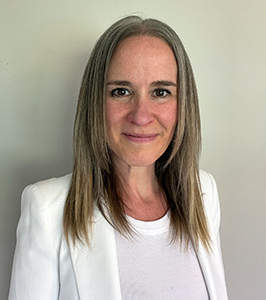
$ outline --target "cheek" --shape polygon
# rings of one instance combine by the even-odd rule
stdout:
[[[116,120],[116,116],[117,116],[113,105],[110,104],[108,100],[106,103],[106,122],[107,132],[107,136],[109,147],[113,150],[114,145],[114,141],[116,140],[114,132],[115,125],[117,121]]]
[[[116,102],[112,100],[108,100],[107,98],[106,105],[106,117],[107,127],[110,131],[113,127],[113,126],[117,125],[123,122],[124,119],[125,121],[126,116],[128,113],[128,108],[126,104]]]
[[[176,101],[170,104],[165,107],[164,108],[160,113],[161,119],[162,119],[164,123],[166,128],[169,130],[174,129],[177,123],[177,103]]]
[[[117,117],[115,105],[111,104],[113,103],[107,100],[106,105],[106,118],[107,128],[109,132],[110,132],[110,131],[112,127],[116,122],[116,117]]]
[[[106,105],[106,121],[109,143],[120,140],[119,139],[119,133],[124,122],[125,118],[125,111],[122,104],[111,100],[107,100]]]

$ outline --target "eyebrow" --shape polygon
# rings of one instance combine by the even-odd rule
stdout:
[[[107,81],[107,85],[112,85],[127,86],[132,86],[131,82],[127,81],[120,80],[117,80],[108,82]]]
[[[151,86],[172,86],[177,87],[177,84],[171,81],[159,80],[161,81],[158,81],[152,82]]]
[[[151,83],[151,86],[172,86],[177,87],[177,84],[171,81],[163,80],[158,80],[160,81],[155,81]],[[111,85],[128,86],[132,86],[132,85],[130,81],[118,80],[114,80],[116,81],[111,81],[107,83],[107,85]]]

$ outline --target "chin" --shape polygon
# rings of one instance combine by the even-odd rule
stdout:
[[[138,161],[134,161],[127,163],[129,166],[136,167],[147,167],[155,164],[155,161],[145,160],[140,160]]]
[[[147,167],[155,164],[156,160],[161,156],[147,155],[139,155],[129,156],[125,156],[122,159],[126,165],[134,167]],[[120,160],[119,157],[115,157],[119,160]]]

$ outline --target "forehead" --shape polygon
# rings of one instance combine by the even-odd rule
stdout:
[[[125,39],[119,42],[114,52],[112,59],[119,55],[125,54],[126,52],[126,55],[133,54],[131,55],[136,55],[142,51],[144,50],[151,52],[153,51],[159,53],[157,54],[162,54],[164,53],[170,55],[174,55],[172,50],[168,44],[163,40],[160,38],[152,36],[142,35],[138,35],[136,36],[132,36]]]
[[[113,74],[118,75],[122,72],[124,76],[128,73],[132,74],[132,73],[140,76],[143,72],[149,77],[153,72],[158,77],[162,73],[163,78],[167,73],[171,73],[174,77],[177,73],[177,66],[175,57],[173,52],[169,45],[163,40],[157,37],[151,36],[132,36],[121,41],[118,45],[114,52],[110,65],[108,75],[112,75]]]

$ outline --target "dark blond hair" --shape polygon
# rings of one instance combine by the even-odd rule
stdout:
[[[200,238],[206,248],[210,250],[210,238],[202,200],[202,196],[199,181],[199,158],[201,142],[199,108],[196,87],[192,69],[188,56],[176,32],[163,22],[153,19],[142,19],[137,16],[129,16],[120,20],[107,29],[99,39],[93,49],[83,76],[77,109],[74,130],[74,166],[70,189],[66,200],[64,212],[64,231],[67,241],[71,237],[73,241],[85,241],[90,244],[93,222],[93,216],[95,209],[99,209],[108,221],[124,235],[131,232],[124,213],[122,202],[118,194],[119,181],[112,162],[107,142],[107,135],[105,115],[105,106],[106,84],[108,70],[112,56],[119,42],[131,36],[144,35],[157,37],[168,43],[174,54],[178,69],[178,123],[172,140],[166,152],[156,161],[155,170],[159,183],[163,189],[170,207],[172,238],[185,242],[187,246],[190,240],[197,247]]]

